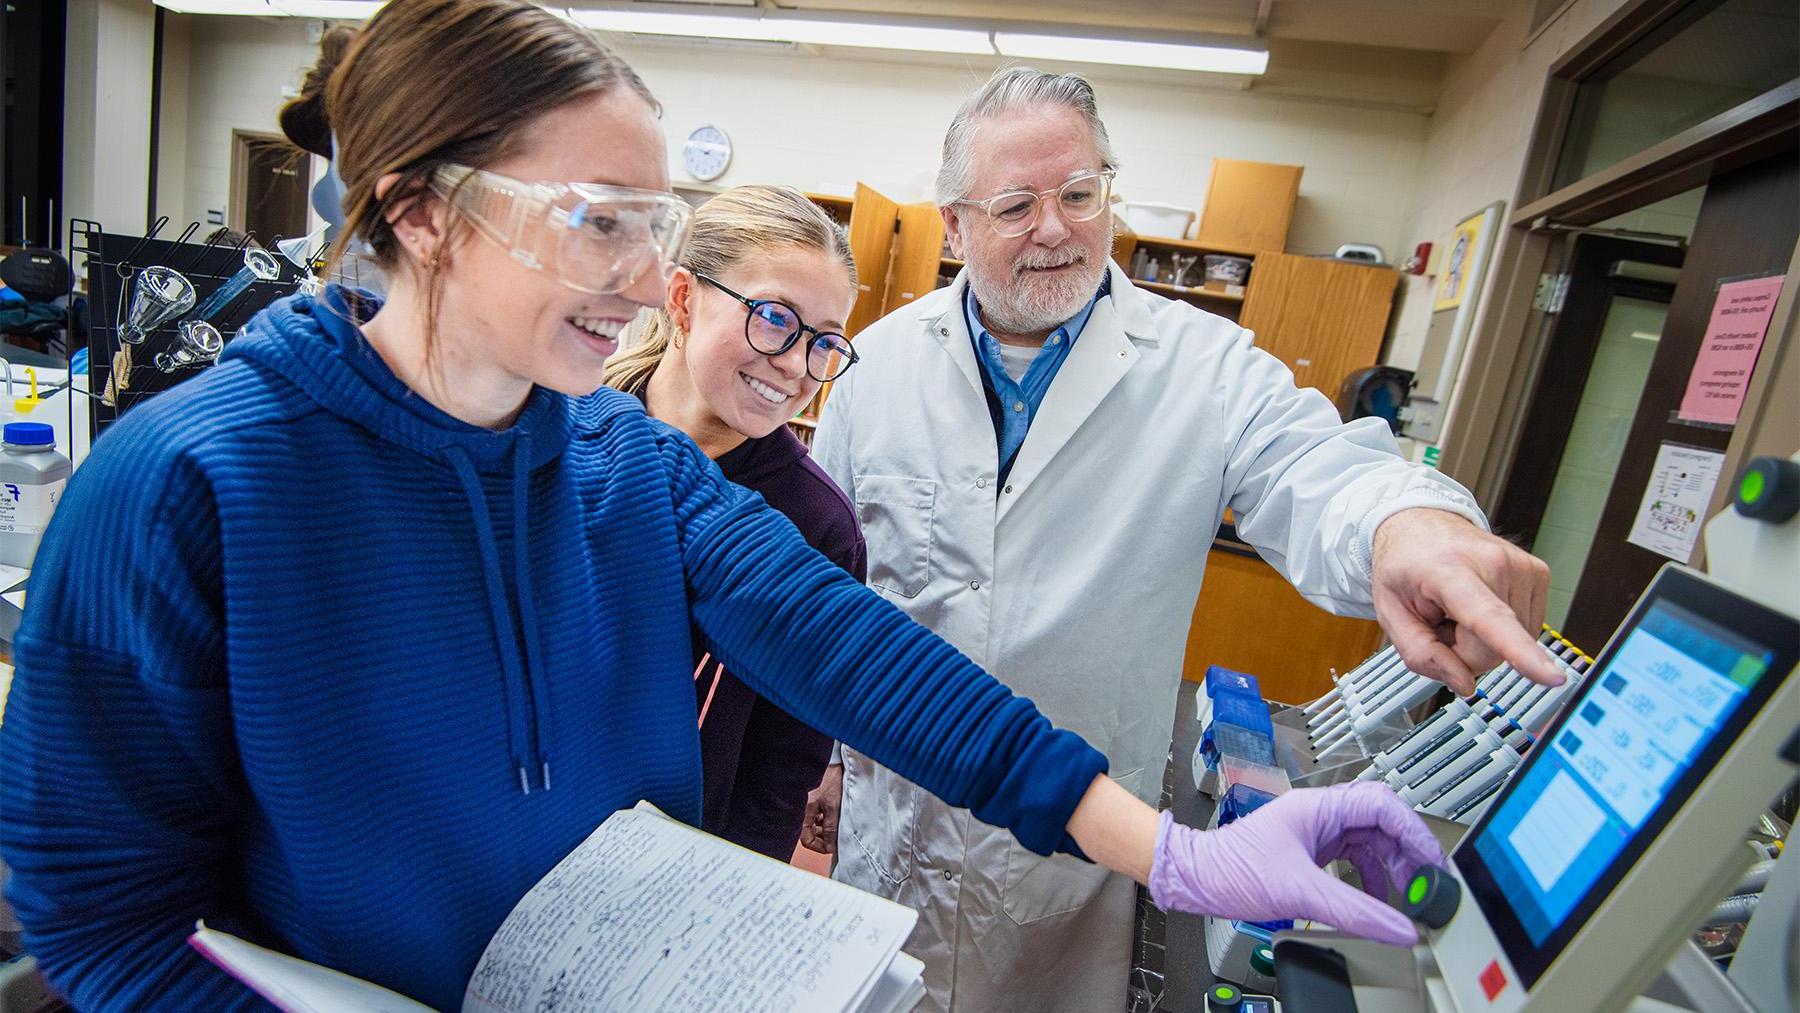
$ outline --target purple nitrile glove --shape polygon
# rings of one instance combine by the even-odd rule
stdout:
[[[1424,822],[1387,786],[1371,781],[1287,792],[1246,817],[1213,831],[1200,831],[1173,822],[1172,814],[1163,812],[1149,880],[1150,897],[1161,908],[1242,920],[1313,919],[1348,933],[1395,945],[1414,945],[1419,937],[1411,920],[1385,902],[1387,885],[1402,887],[1422,864],[1445,865],[1444,854]],[[1360,874],[1365,888],[1359,890],[1323,871],[1322,865],[1339,858],[1348,859]]]

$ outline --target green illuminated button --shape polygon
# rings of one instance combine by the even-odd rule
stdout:
[[[1218,983],[1210,990],[1207,997],[1207,1013],[1238,1013],[1241,1007],[1242,993],[1236,988],[1228,984]]]
[[[1739,488],[1739,497],[1742,502],[1751,505],[1755,504],[1764,494],[1767,482],[1764,475],[1759,471],[1752,470],[1745,473]]]
[[[1402,909],[1409,917],[1431,928],[1440,928],[1447,924],[1454,915],[1460,901],[1460,884],[1453,875],[1435,866],[1422,866],[1408,884]]]
[[[1800,463],[1775,457],[1762,457],[1751,460],[1738,480],[1735,507],[1739,513],[1751,518],[1773,523],[1785,522],[1800,510]]]

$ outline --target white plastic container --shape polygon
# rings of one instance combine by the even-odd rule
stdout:
[[[40,541],[73,468],[69,459],[56,451],[54,429],[49,424],[30,422],[8,422],[0,433],[0,564],[30,568]]]
[[[1137,234],[1157,237],[1182,238],[1197,214],[1193,209],[1158,202],[1125,202],[1125,222]]]

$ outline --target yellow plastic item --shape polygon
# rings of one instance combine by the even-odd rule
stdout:
[[[34,367],[25,366],[24,369],[30,385],[30,394],[26,397],[14,399],[14,409],[17,414],[24,415],[31,413],[42,403],[42,399],[38,396],[38,382]]]

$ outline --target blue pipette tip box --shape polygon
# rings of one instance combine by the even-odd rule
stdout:
[[[1213,665],[1206,671],[1205,686],[1211,706],[1207,725],[1202,734],[1201,749],[1208,766],[1216,767],[1220,756],[1225,755],[1271,766],[1276,765],[1273,722],[1255,676]]]

